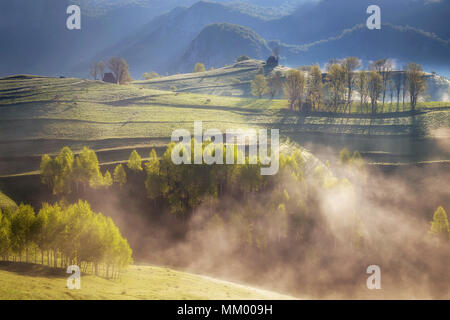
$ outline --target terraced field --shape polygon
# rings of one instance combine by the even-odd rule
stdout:
[[[439,160],[450,160],[449,150],[440,150],[437,146],[450,137],[450,108],[436,103],[424,105],[422,111],[413,116],[408,112],[397,114],[383,113],[374,118],[359,114],[331,116],[327,114],[317,114],[305,117],[288,110],[286,100],[250,99],[158,90],[148,83],[137,82],[123,86],[88,80],[31,76],[15,76],[0,79],[0,176],[34,172],[38,169],[41,155],[45,153],[55,154],[66,144],[77,152],[85,145],[97,150],[101,164],[126,160],[132,149],[137,149],[145,158],[152,147],[162,150],[175,129],[184,128],[192,131],[194,120],[203,121],[204,128],[217,128],[223,131],[229,128],[279,128],[281,134],[309,147],[313,152],[317,147],[330,146],[336,150],[346,145],[361,151],[369,157],[376,154],[377,162],[381,152],[391,158],[400,152],[402,157],[413,157],[416,161]],[[417,159],[414,150],[427,150],[431,146],[432,150]],[[186,79],[199,76],[185,75]],[[418,143],[425,146],[413,146]]]

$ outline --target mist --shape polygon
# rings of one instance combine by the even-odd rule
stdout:
[[[117,223],[133,249],[136,263],[169,266],[177,269],[292,295],[299,298],[322,299],[448,299],[450,279],[448,268],[450,261],[449,242],[438,242],[427,234],[434,212],[440,204],[447,210],[450,206],[448,184],[450,173],[445,166],[413,166],[393,168],[366,165],[358,170],[341,165],[328,148],[319,153],[331,155],[322,162],[318,161],[311,167],[305,166],[305,183],[289,184],[286,188],[290,196],[300,198],[306,193],[305,212],[297,216],[268,213],[267,200],[272,195],[265,193],[255,193],[240,201],[227,196],[214,201],[204,200],[189,217],[178,217],[164,211],[155,212],[148,199],[136,199],[136,189],[111,193],[93,202]],[[368,290],[366,286],[367,275],[366,270],[371,264],[381,267],[381,290]],[[318,170],[328,177],[328,184],[338,182],[335,187],[324,187],[317,174]],[[292,222],[294,218],[302,220],[294,228]],[[329,169],[323,164],[326,160],[331,164]],[[250,224],[252,230],[241,230]],[[316,170],[318,162],[322,169]]]

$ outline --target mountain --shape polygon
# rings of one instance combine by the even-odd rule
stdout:
[[[257,31],[267,39],[277,39],[283,42],[295,44],[302,44],[339,35],[345,29],[352,28],[356,25],[365,24],[369,15],[365,12],[369,5],[375,4],[380,6],[382,23],[388,23],[401,26],[409,26],[432,33],[443,39],[450,39],[450,28],[448,28],[448,17],[450,13],[450,1],[446,0],[439,1],[431,0],[357,0],[323,0],[316,3],[308,2],[302,5],[292,14],[276,20],[266,22],[265,27]]]
[[[422,63],[427,67],[449,76],[448,41],[450,34],[447,21],[450,10],[450,1],[422,0],[378,0],[382,13],[383,30],[370,31],[364,28],[367,6],[374,3],[368,0],[285,0],[278,2],[274,0],[248,0],[244,1],[216,0],[221,3],[189,0],[36,0],[0,1],[0,39],[5,46],[0,52],[0,75],[23,73],[88,77],[91,63],[118,55],[128,60],[132,77],[138,78],[145,72],[156,71],[161,74],[189,70],[187,66],[200,56],[216,65],[221,61],[228,64],[231,57],[246,54],[262,59],[263,47],[280,46],[284,65],[292,65],[317,62],[323,64],[331,58],[349,55],[359,56],[367,61],[386,57],[397,59],[399,63],[414,61]],[[221,23],[235,24],[247,29],[246,34],[255,34],[252,39],[261,38],[252,44],[246,43],[249,47],[229,46],[214,41],[213,32],[218,32],[217,39],[226,39],[227,30],[210,29],[202,33],[208,25]],[[83,9],[82,30],[68,31],[65,26],[67,16],[66,9],[69,3],[79,3]],[[278,19],[266,20],[278,3]],[[258,51],[254,45],[264,43]],[[209,40],[212,48],[205,48]],[[188,60],[180,62],[184,57]],[[181,5],[190,7],[175,7]],[[230,39],[237,38],[235,34]]]
[[[282,43],[278,41],[267,41],[250,29],[245,27],[227,24],[213,24],[204,28],[200,33],[191,43],[185,53],[176,64],[177,71],[184,72],[192,72],[192,67],[197,62],[203,62],[208,67],[212,66],[216,68],[225,65],[233,63],[238,56],[245,54],[252,58],[264,60],[270,55],[272,47],[279,46],[281,50],[281,63],[291,67],[318,63],[322,65],[332,58],[340,59],[349,56],[358,56],[366,67],[372,61],[386,57],[392,59],[399,69],[409,62],[414,62],[422,64],[426,70],[438,70],[448,73],[448,61],[450,54],[450,41],[441,39],[435,35],[410,27],[401,27],[383,23],[381,30],[372,31],[367,29],[364,25],[358,25],[350,29],[345,30],[338,36],[313,42],[303,45],[291,45]]]
[[[192,72],[192,67],[197,62],[201,62],[205,64],[207,68],[212,67],[217,68],[225,65],[234,63],[237,57],[242,53],[257,59],[265,59],[270,55],[271,51],[266,41],[253,31],[246,27],[225,23],[207,25],[192,42],[186,52],[180,59],[176,69],[183,73]]]
[[[97,55],[97,59],[103,59],[114,55],[118,55],[126,59],[131,67],[130,71],[133,77],[140,77],[143,72],[155,71],[159,73],[171,72],[172,73],[178,71],[176,67],[177,62],[185,53],[192,41],[198,36],[202,29],[211,24],[224,22],[249,27],[247,28],[258,29],[264,22],[264,20],[242,13],[236,9],[216,3],[201,1],[188,8],[177,8],[168,13],[154,19],[143,27],[140,31],[121,41]]]
[[[288,45],[280,44],[281,52],[284,57],[283,62],[289,65],[297,65],[318,63],[322,64],[326,62],[331,58],[335,58],[339,59],[348,56],[356,56],[363,60],[366,65],[371,61],[383,58],[390,58],[397,64],[398,69],[409,62],[414,62],[422,64],[426,70],[440,70],[440,72],[449,73],[450,41],[442,39],[434,35],[412,27],[404,27],[387,24],[383,24],[381,30],[369,30],[363,25],[358,25],[350,29],[345,30],[338,36],[313,42],[302,46]]]

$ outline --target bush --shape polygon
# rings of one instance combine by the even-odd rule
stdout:
[[[243,55],[239,57],[235,60],[238,62],[240,62],[250,60],[250,59],[247,55]]]
[[[194,73],[196,73],[205,72],[206,70],[205,65],[201,63],[197,63],[194,68]]]

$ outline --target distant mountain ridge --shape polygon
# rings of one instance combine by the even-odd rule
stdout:
[[[91,0],[74,0],[93,11],[93,15],[83,16],[82,31],[68,31],[65,27],[65,9],[70,2],[66,0],[16,0],[0,2],[0,28],[1,42],[9,44],[0,53],[0,75],[31,73],[46,75],[68,75],[89,78],[89,67],[95,61],[117,55],[127,59],[133,77],[138,78],[145,72],[156,71],[161,74],[189,70],[188,65],[197,57],[213,61],[213,65],[232,62],[230,57],[246,54],[262,59],[259,52],[266,52],[278,44],[281,48],[282,62],[287,65],[318,63],[323,64],[331,58],[340,58],[346,55],[358,56],[366,61],[382,58],[393,58],[400,64],[411,61],[422,63],[427,69],[450,75],[448,41],[450,37],[450,28],[446,27],[450,10],[450,1],[406,0],[376,0],[382,11],[383,30],[370,31],[364,28],[367,6],[373,2],[368,0],[323,0],[319,1],[287,0],[281,2],[293,10],[295,4],[300,4],[297,11],[270,21],[245,9],[256,5],[259,9],[274,6],[275,0],[251,0],[241,1],[217,0],[221,3],[190,0]],[[211,42],[211,48],[206,50],[206,38],[216,41],[211,29],[206,33],[202,32],[210,25],[222,23],[236,25],[249,29],[246,33],[257,35],[240,46],[226,47],[226,42]],[[229,36],[217,29],[219,39]],[[187,7],[172,8],[177,5],[191,5]],[[214,58],[214,47],[217,51],[218,57]],[[189,59],[182,63],[183,56]],[[261,39],[254,42],[256,36]]]

